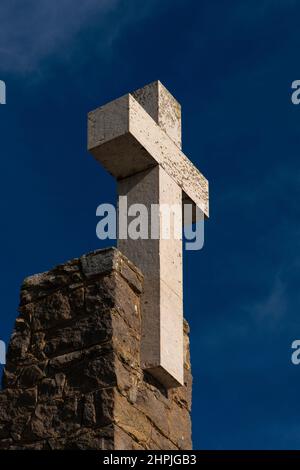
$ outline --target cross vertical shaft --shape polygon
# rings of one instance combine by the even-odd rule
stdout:
[[[156,214],[157,220],[151,220],[150,224],[156,223],[159,231],[159,239],[118,240],[118,248],[141,269],[145,277],[144,291],[142,297],[142,336],[141,357],[142,367],[148,371],[167,387],[183,385],[183,328],[182,255],[182,239],[174,239],[174,235],[171,231],[169,240],[162,239],[162,228],[160,215]],[[118,195],[127,196],[128,206],[138,201],[146,206],[150,215],[152,206],[166,204],[170,206],[182,206],[182,190],[161,166],[157,165],[149,169],[118,181]],[[160,82],[155,82],[134,92],[133,96],[155,121],[170,137],[181,148],[181,107]],[[182,227],[182,214],[176,214],[181,218],[179,222]]]
[[[182,241],[174,238],[171,231],[171,238],[165,241],[161,237],[154,239],[118,240],[118,247],[143,273],[145,278],[144,289],[142,296],[142,340],[141,355],[142,367],[147,370],[166,386],[170,387],[183,383],[183,336],[182,273]],[[164,204],[181,205],[181,190],[166,172],[158,166],[119,181],[118,186],[119,196],[127,196],[128,207],[138,201],[146,207],[151,215],[151,206]],[[162,226],[159,213],[150,219],[149,232],[152,224],[156,224],[161,235]]]

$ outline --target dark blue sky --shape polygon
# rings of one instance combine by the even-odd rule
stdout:
[[[0,78],[7,83],[7,105],[0,106],[1,248],[1,305],[0,338],[8,341],[17,312],[19,291],[23,278],[94,249],[108,245],[96,239],[96,207],[102,202],[115,202],[115,182],[86,152],[86,115],[88,111],[159,78],[183,105],[183,150],[210,181],[211,217],[205,228],[205,247],[201,252],[185,252],[185,315],[190,322],[194,384],[193,417],[194,447],[198,449],[300,449],[300,368],[291,364],[291,342],[300,338],[300,291],[299,286],[300,250],[299,202],[300,164],[300,108],[291,104],[291,82],[300,78],[299,51],[300,43],[299,28],[300,6],[296,0],[227,0],[173,1],[63,0],[56,2],[49,0],[2,0],[0,6]]]

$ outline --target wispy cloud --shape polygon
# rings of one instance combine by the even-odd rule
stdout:
[[[282,280],[278,276],[274,282],[270,290],[265,297],[265,298],[258,302],[253,304],[249,309],[255,320],[260,323],[266,322],[270,325],[277,325],[278,321],[280,321],[285,314],[287,310],[288,304],[288,300],[287,296],[286,287]]]
[[[278,274],[269,288],[265,290],[264,295],[258,300],[249,301],[241,304],[238,310],[218,320],[218,327],[212,324],[208,325],[208,329],[204,330],[201,339],[201,344],[211,350],[215,348],[219,349],[222,347],[228,348],[246,341],[252,336],[256,334],[256,331],[265,332],[277,330],[280,323],[289,310],[289,300],[288,287]]]
[[[120,0],[86,0],[82,1],[64,0],[57,2],[50,0],[22,0],[2,0],[0,4],[0,72],[22,72],[34,69],[43,58],[58,51],[62,54],[66,52],[71,41],[78,32],[97,17],[100,29],[104,24],[108,14],[119,5]]]

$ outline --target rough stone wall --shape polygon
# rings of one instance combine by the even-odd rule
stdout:
[[[185,340],[185,386],[167,391],[141,370],[140,361],[141,321],[140,302],[143,280],[141,273],[116,248],[97,251],[59,266],[48,272],[30,277],[25,280],[21,291],[20,313],[10,342],[6,366],[3,377],[3,389],[0,393],[0,449],[118,449],[122,450],[141,449],[191,449],[190,407],[191,403],[191,377],[188,340],[188,326],[184,324]]]

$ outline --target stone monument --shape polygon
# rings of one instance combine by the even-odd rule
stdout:
[[[27,449],[138,450],[183,450],[192,448],[190,419],[192,382],[189,351],[188,325],[183,319],[182,268],[182,239],[174,236],[164,240],[161,231],[161,217],[159,211],[150,223],[159,228],[156,238],[133,240],[127,237],[123,226],[119,226],[118,247],[95,251],[65,263],[45,273],[34,275],[25,279],[21,290],[19,315],[10,341],[0,394],[0,449],[9,450]],[[93,111],[88,116],[88,149],[117,179],[119,200],[126,195],[129,205],[143,203],[148,209],[152,205],[181,205],[191,204],[208,217],[208,182],[181,151],[181,113],[179,104],[160,82],[155,82]],[[181,210],[177,216],[181,226],[183,219]],[[195,221],[198,213],[195,209],[193,216]]]

